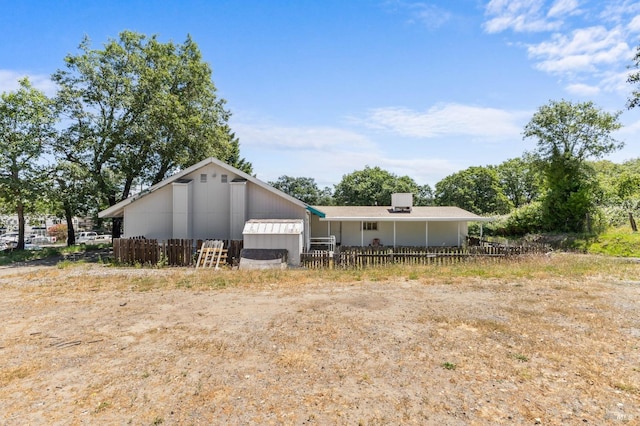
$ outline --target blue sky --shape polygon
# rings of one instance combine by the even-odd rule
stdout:
[[[258,178],[269,182],[283,175],[314,178],[321,188],[338,183],[343,175],[368,166],[379,166],[398,175],[408,175],[421,184],[433,185],[446,176],[470,166],[498,164],[534,148],[536,142],[522,139],[522,129],[538,108],[552,100],[591,101],[606,111],[623,111],[621,119],[625,127],[614,136],[627,143],[624,149],[606,158],[617,162],[640,157],[640,110],[626,110],[625,103],[633,87],[625,82],[640,36],[640,0],[453,0],[423,1],[397,0],[286,0],[78,1],[0,0],[0,92],[16,89],[17,79],[25,75],[49,94],[55,93],[48,76],[64,66],[63,57],[75,52],[85,34],[96,48],[126,29],[181,43],[190,34],[213,69],[213,80],[232,113],[231,125],[240,140],[242,156],[252,162]]]

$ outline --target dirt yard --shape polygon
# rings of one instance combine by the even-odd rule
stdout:
[[[95,264],[61,268],[53,266],[0,268],[0,425],[132,424],[137,425],[179,424],[368,425],[411,424],[421,425],[570,424],[640,424],[640,264],[622,275],[592,274],[577,278],[555,277],[551,274],[455,279],[429,277],[417,270],[391,280],[355,276],[346,282],[332,282],[307,274],[299,285],[291,285],[288,273],[263,272],[266,276],[247,275],[247,285],[225,286],[218,273],[178,269],[156,270],[113,268]]]

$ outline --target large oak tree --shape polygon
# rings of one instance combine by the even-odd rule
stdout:
[[[334,195],[334,200],[337,205],[371,206],[375,205],[390,206],[392,193],[412,193],[414,205],[419,206],[429,205],[432,201],[432,191],[429,185],[420,186],[411,178],[407,176],[398,176],[379,167],[373,167],[365,166],[364,170],[359,170],[343,176],[342,180],[335,186]]]
[[[524,138],[534,138],[537,142],[537,147],[533,154],[544,175],[547,192],[542,198],[544,219],[547,230],[558,231],[581,232],[588,229],[589,218],[595,207],[595,173],[586,161],[591,158],[600,158],[622,147],[623,143],[613,138],[611,133],[622,127],[618,120],[620,113],[608,113],[596,107],[592,102],[574,103],[565,100],[553,101],[539,108],[525,128]]]
[[[238,141],[228,125],[230,113],[225,107],[225,101],[217,96],[210,66],[203,61],[198,46],[189,36],[183,44],[160,42],[155,35],[150,37],[130,31],[123,31],[117,40],[111,39],[100,49],[93,49],[87,37],[79,46],[80,53],[65,57],[66,69],[58,70],[52,78],[60,87],[58,102],[63,109],[68,126],[56,145],[55,151],[60,160],[82,166],[93,181],[101,201],[100,208],[112,205],[128,197],[136,185],[153,185],[179,169],[187,167],[209,156],[214,156],[249,173],[252,165],[239,157]],[[120,224],[114,220],[114,236],[119,236]]]
[[[20,80],[18,91],[3,93],[0,97],[0,197],[18,217],[18,231],[19,237],[17,249],[24,249],[25,241],[25,213],[33,210],[42,197],[46,175],[45,168],[41,160],[41,156],[54,135],[55,114],[52,101],[42,92],[32,87],[27,78]]]
[[[477,214],[504,214],[510,211],[511,205],[500,184],[497,172],[493,168],[477,166],[473,166],[459,172],[449,175],[435,185],[435,200],[438,205],[447,206],[456,206]]]

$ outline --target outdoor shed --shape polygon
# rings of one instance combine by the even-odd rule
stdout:
[[[288,253],[288,264],[295,266],[300,266],[300,256],[304,251],[304,221],[292,219],[252,219],[245,223],[243,232],[244,246],[245,249],[286,249]]]

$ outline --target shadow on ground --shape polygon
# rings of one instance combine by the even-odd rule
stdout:
[[[112,259],[113,253],[111,248],[104,248],[106,249],[80,251],[75,253],[67,253],[59,255],[49,256],[42,258],[10,263],[11,264],[1,265],[6,268],[17,268],[31,266],[55,266],[64,261],[83,263],[93,263],[108,262]]]

